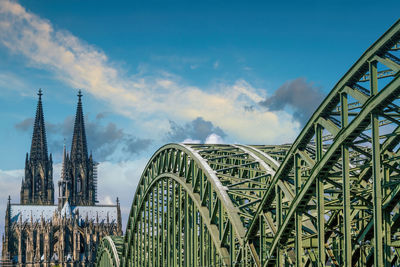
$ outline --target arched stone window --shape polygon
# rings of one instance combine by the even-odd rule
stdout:
[[[81,192],[82,182],[81,178],[79,175],[77,182],[77,193]]]

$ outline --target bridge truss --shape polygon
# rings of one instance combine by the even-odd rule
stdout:
[[[400,21],[398,21],[364,53],[336,85],[315,112],[293,144],[262,146],[193,144],[168,144],[159,149],[148,162],[136,190],[123,242],[112,238],[104,240],[98,250],[97,263],[101,266],[357,266],[400,266],[400,151],[400,77]]]

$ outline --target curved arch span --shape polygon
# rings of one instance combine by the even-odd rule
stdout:
[[[398,231],[392,203],[398,200],[398,195],[382,189],[382,184],[391,189],[390,181],[395,181],[398,172],[396,160],[399,142],[398,129],[400,82],[398,75],[400,64],[398,52],[398,45],[400,38],[400,22],[398,21],[368,49],[337,84],[316,111],[291,147],[287,155],[277,171],[267,191],[246,235],[246,240],[258,249],[252,250],[254,258],[263,266],[278,266],[285,261],[299,261],[321,265],[329,264],[351,266],[358,264],[362,266],[391,266],[399,258],[392,253],[392,233]],[[285,180],[290,180],[295,186],[296,194],[295,198],[284,203],[284,207],[272,209],[279,215],[274,218],[273,224],[277,227],[275,234],[266,235],[264,230],[266,223],[264,214],[270,212],[272,207],[278,207],[285,197],[285,193],[277,192],[274,185]],[[311,217],[317,231],[311,231],[304,226],[304,217]],[[359,245],[373,240],[372,246]],[[314,152],[310,153],[309,147],[314,147]],[[266,246],[263,239],[270,240]],[[372,225],[376,225],[378,229],[373,229]]]
[[[97,249],[96,262],[96,266],[113,267],[119,267],[120,265],[120,260],[123,248],[123,238],[118,236],[105,236],[101,241]]]
[[[400,205],[400,63],[400,21],[398,21],[372,45],[338,82],[310,119],[293,144],[248,146],[243,145],[169,144],[159,149],[148,162],[136,190],[127,226],[120,262],[122,266],[287,266],[400,266]]]
[[[155,153],[147,165],[140,180],[130,214],[125,242],[128,248],[124,251],[123,262],[133,261],[140,250],[144,253],[151,253],[171,264],[171,260],[177,257],[182,261],[190,261],[185,258],[185,254],[196,254],[194,261],[213,264],[230,266],[237,258],[237,254],[244,245],[243,238],[246,232],[246,226],[252,217],[248,212],[254,212],[260,200],[261,194],[250,193],[244,194],[235,188],[231,189],[230,186],[243,188],[264,189],[266,184],[257,181],[271,177],[271,169],[251,152],[237,146],[219,145],[196,145],[170,144],[163,147]],[[185,227],[190,231],[207,234],[204,238],[214,245],[212,251],[208,252],[204,241],[197,239],[186,239]],[[136,246],[137,240],[142,240],[141,235],[151,236],[151,241],[146,241],[144,247]],[[172,241],[178,246],[167,252],[163,244],[166,239],[168,248]],[[146,222],[148,227],[140,228],[140,222],[147,219],[151,222]],[[250,178],[246,183],[236,184],[237,181],[245,177]],[[199,246],[199,253],[185,250]],[[182,257],[176,255],[177,251],[181,251]],[[198,224],[200,216],[203,225]],[[139,234],[141,236],[133,236],[132,233]],[[174,192],[183,188],[182,192]],[[165,203],[175,203],[172,206]],[[183,219],[189,215],[189,220]],[[184,242],[190,242],[187,247]],[[138,264],[141,260],[139,255]]]

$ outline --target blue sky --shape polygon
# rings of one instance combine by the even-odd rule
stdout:
[[[168,142],[210,142],[264,144],[286,143],[294,140],[309,115],[340,78],[371,44],[398,19],[399,3],[395,1],[287,1],[281,3],[277,1],[126,1],[54,1],[48,0],[22,1],[0,0],[0,141],[0,207],[4,207],[8,193],[17,202],[25,155],[29,150],[32,131],[31,125],[37,101],[36,91],[42,87],[49,148],[55,159],[54,181],[58,179],[64,137],[69,149],[78,88],[83,90],[84,111],[88,128],[89,146],[99,164],[99,196],[103,203],[115,202],[116,195],[120,196],[125,218],[128,212],[135,188],[145,163],[158,147]]]

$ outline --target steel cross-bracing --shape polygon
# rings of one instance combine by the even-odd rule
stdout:
[[[279,145],[256,145],[169,144],[160,148],[152,157],[145,168],[135,193],[123,241],[105,237],[97,251],[97,262],[99,266],[306,266],[400,266],[400,73],[400,21],[398,21],[372,45],[338,82],[314,113],[293,144]]]
[[[111,267],[115,267],[120,266],[120,260],[122,253],[124,243],[123,241],[123,237],[117,236],[105,236],[101,241],[98,247],[98,252],[96,256],[96,266]]]
[[[163,266],[229,266],[236,261],[242,248],[245,244],[244,238],[248,227],[257,210],[263,195],[275,171],[260,158],[264,153],[260,150],[250,147],[235,145],[195,145],[171,144],[163,147],[153,156],[146,167],[138,186],[128,223],[125,239],[126,246],[122,258],[122,264]],[[263,149],[276,153],[270,160],[276,163],[276,159],[284,157],[284,153],[289,147],[285,148],[270,146]]]

